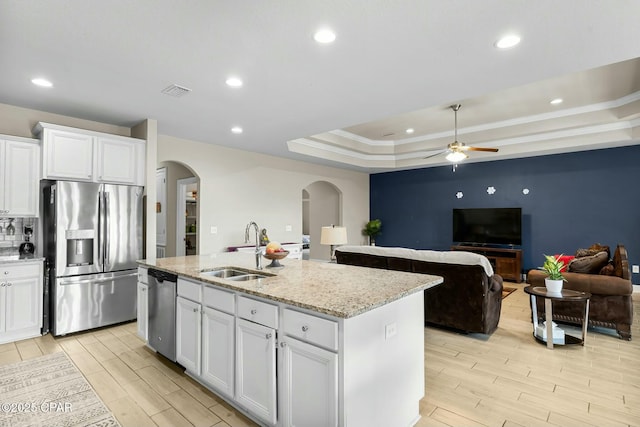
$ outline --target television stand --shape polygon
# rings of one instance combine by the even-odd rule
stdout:
[[[521,284],[522,278],[522,249],[517,249],[495,248],[479,246],[459,245],[455,245],[451,247],[451,251],[465,251],[483,255],[489,260],[495,272],[500,275],[503,279],[516,282]]]

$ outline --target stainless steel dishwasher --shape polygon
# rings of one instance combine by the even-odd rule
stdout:
[[[150,268],[148,272],[149,281],[148,286],[148,345],[156,351],[172,361],[176,362],[176,297],[177,275]]]

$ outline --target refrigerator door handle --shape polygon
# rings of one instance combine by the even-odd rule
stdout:
[[[98,253],[97,262],[99,266],[100,271],[103,271],[103,239],[104,241],[102,224],[103,220],[103,195],[102,191],[98,191],[98,222],[97,227],[98,231],[97,235],[98,243]]]
[[[68,282],[63,281],[58,284],[61,286],[75,285],[82,284],[95,284],[111,282],[117,279],[128,277],[137,276],[137,272],[128,274],[116,276],[107,278],[99,279],[91,279],[71,281],[66,281]]]
[[[105,191],[104,194],[105,203],[104,216],[105,231],[104,236],[105,245],[104,254],[104,261],[105,271],[109,269],[110,251],[110,241],[109,243],[110,235],[110,205],[109,192]]]

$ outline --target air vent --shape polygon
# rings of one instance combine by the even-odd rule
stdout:
[[[181,86],[174,84],[172,84],[161,91],[161,92],[170,96],[177,97],[181,97],[191,92],[191,89]]]

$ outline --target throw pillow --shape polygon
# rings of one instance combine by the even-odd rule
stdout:
[[[593,273],[598,273],[603,266],[607,264],[609,260],[606,252],[602,251],[594,255],[581,257],[577,257],[569,263],[568,270],[569,272],[584,273],[592,274]]]
[[[599,273],[601,275],[614,276],[615,274],[615,270],[614,266],[612,262],[609,263],[603,267],[601,269]]]
[[[566,272],[569,264],[575,257],[570,255],[561,255],[557,254],[553,256],[558,259],[564,263],[564,267],[559,271],[563,272]]]
[[[576,258],[590,256],[598,254],[600,252],[604,251],[607,253],[607,257],[610,257],[610,247],[602,245],[597,242],[586,249],[577,249],[575,256]]]

